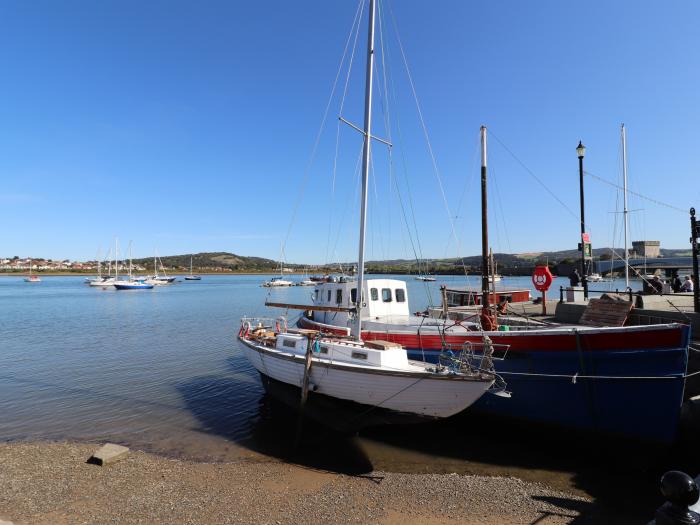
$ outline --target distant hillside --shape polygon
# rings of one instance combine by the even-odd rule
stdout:
[[[243,271],[264,271],[279,269],[279,262],[264,258],[243,256],[225,252],[208,252],[193,254],[192,263],[195,269]],[[190,254],[184,255],[161,256],[160,259],[165,267],[169,269],[189,269],[190,263]],[[135,259],[134,263],[141,265],[148,269],[153,269],[153,258],[144,258],[142,259]],[[288,267],[294,267],[294,265],[284,265]]]
[[[468,271],[475,271],[481,267],[481,255],[475,255],[461,258],[428,259],[427,264],[423,260],[419,265],[415,260],[397,259],[366,262],[367,271],[371,273],[414,273],[427,271],[431,273],[463,273],[462,265],[466,266]],[[258,257],[243,256],[225,252],[208,252],[193,254],[193,268],[198,271],[230,271],[273,272],[279,270],[279,261]],[[493,253],[499,271],[508,274],[529,273],[534,265],[548,263],[552,266],[562,262],[569,263],[579,260],[580,255],[577,250],[563,250],[548,252],[530,252],[517,254]],[[170,270],[188,270],[190,263],[190,254],[165,256],[160,258],[164,266]],[[661,249],[662,256],[668,257],[675,256],[690,255],[690,251],[681,249]],[[326,266],[316,266],[313,271],[320,273],[332,273],[338,271],[338,264]],[[142,266],[149,270],[153,270],[153,258],[148,258],[134,259],[134,263]],[[607,258],[610,254],[610,248],[597,248],[593,250],[594,258]],[[301,271],[307,267],[299,264],[284,263],[284,267]],[[356,264],[346,263],[342,266],[349,270]]]

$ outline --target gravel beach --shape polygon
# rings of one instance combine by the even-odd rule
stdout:
[[[18,443],[0,444],[0,519],[18,524],[169,523],[309,523],[454,524],[458,523],[509,524],[534,523],[542,524],[579,523],[591,502],[582,497],[551,490],[542,485],[508,477],[385,473],[377,472],[361,477],[322,472],[275,460],[248,460],[224,463],[206,463],[168,458],[133,450],[126,458],[112,465],[101,467],[85,463],[99,445],[67,443]]]

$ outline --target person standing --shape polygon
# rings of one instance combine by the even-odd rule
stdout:
[[[674,293],[679,293],[681,290],[682,286],[682,282],[679,276],[677,275],[673,278],[672,285],[672,289]]]
[[[686,275],[685,280],[682,285],[680,289],[681,292],[693,292],[694,290],[694,284],[690,277],[691,276]]]
[[[574,268],[574,269],[569,276],[570,282],[570,286],[573,287],[577,287],[579,286],[581,281],[581,277],[579,273],[577,268]]]

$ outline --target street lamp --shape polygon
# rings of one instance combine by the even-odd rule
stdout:
[[[580,189],[580,201],[581,235],[581,268],[582,284],[584,291],[584,299],[588,300],[588,287],[586,267],[585,256],[585,241],[584,243],[585,225],[584,198],[583,167],[583,160],[586,148],[580,140],[576,150],[579,161]]]

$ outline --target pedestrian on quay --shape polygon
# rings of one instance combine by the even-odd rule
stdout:
[[[686,275],[685,280],[682,285],[680,290],[683,292],[693,292],[694,290],[694,284],[690,276]]]
[[[658,275],[654,275],[653,279],[649,283],[649,284],[652,289],[652,293],[661,295],[663,292],[663,282]]]
[[[672,289],[674,293],[678,293],[681,291],[682,285],[683,284],[679,276],[677,275],[673,278],[672,285]]]
[[[569,276],[570,282],[570,286],[573,287],[577,287],[579,286],[581,281],[581,277],[576,267],[574,269]]]

